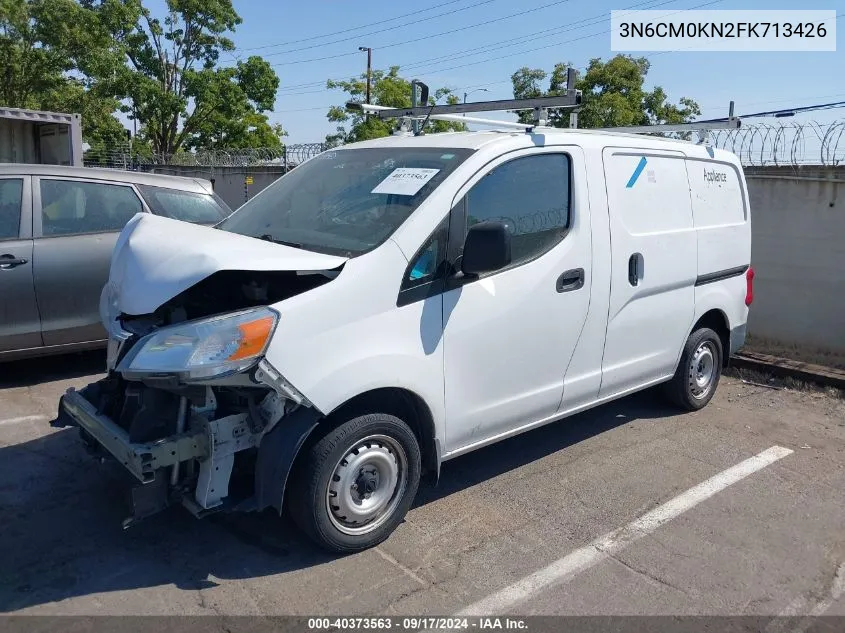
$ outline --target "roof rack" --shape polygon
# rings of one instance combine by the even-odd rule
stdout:
[[[641,134],[669,132],[680,132],[699,131],[715,129],[737,129],[741,127],[741,118],[732,116],[727,119],[718,121],[708,121],[679,124],[660,124],[640,126],[599,128],[592,128],[598,131]]]
[[[547,128],[549,109],[571,108],[570,127],[577,127],[577,113],[582,103],[582,92],[570,87],[575,85],[577,71],[570,67],[567,71],[567,89],[564,94],[557,96],[522,99],[511,99],[444,105],[418,105],[418,87],[422,93],[419,102],[428,103],[429,87],[416,79],[411,82],[412,95],[410,108],[395,108],[357,102],[347,102],[347,110],[361,112],[383,119],[399,119],[399,124],[395,133],[401,135],[411,134],[420,135],[426,123],[430,120],[478,124],[503,129],[521,130],[530,133],[537,128]],[[716,129],[737,129],[741,127],[741,119],[734,116],[734,103],[730,102],[729,118],[679,124],[664,124],[593,129],[598,131],[640,134],[683,132],[699,132],[702,143],[706,139],[708,131]],[[486,112],[509,112],[531,110],[535,114],[531,124],[465,116],[467,113]]]
[[[581,104],[581,91],[574,89],[578,71],[570,67],[567,71],[567,90],[560,96],[544,97],[528,99],[513,99],[445,105],[418,105],[417,88],[421,89],[420,103],[427,104],[429,92],[428,86],[417,80],[411,81],[412,95],[410,108],[395,108],[355,102],[347,102],[346,109],[374,115],[381,119],[400,119],[397,134],[410,133],[421,134],[425,124],[429,120],[482,124],[499,128],[529,131],[536,127],[545,127],[548,120],[548,110],[559,108],[578,108]],[[467,113],[483,112],[520,111],[532,110],[534,115],[532,124],[509,122],[473,117],[465,117]]]
[[[734,102],[730,101],[728,117],[721,119],[714,119],[689,123],[677,124],[657,124],[653,125],[603,128],[598,129],[599,131],[640,134],[699,132],[699,143],[704,143],[707,139],[709,131],[719,129],[739,129],[742,123],[741,118],[734,116]]]

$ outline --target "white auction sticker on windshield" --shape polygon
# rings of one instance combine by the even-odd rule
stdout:
[[[430,180],[440,171],[439,169],[427,168],[397,168],[371,191],[374,194],[389,194],[413,196]]]

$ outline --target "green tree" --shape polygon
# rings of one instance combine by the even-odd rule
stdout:
[[[140,124],[142,139],[148,141],[153,151],[169,155],[187,149],[211,147],[246,147],[280,145],[283,131],[270,123],[265,113],[273,108],[279,79],[267,61],[255,55],[226,68],[220,65],[220,54],[234,51],[234,43],[226,36],[243,21],[234,9],[231,0],[167,0],[167,14],[160,20],[140,0],[83,0],[85,5],[96,11],[102,24],[112,35],[122,63],[111,76],[102,80],[123,103],[121,109]]]
[[[0,106],[81,113],[84,139],[91,144],[114,142],[125,137],[123,127],[113,115],[119,102],[111,95],[91,88],[98,73],[114,69],[116,60],[110,48],[112,41],[108,33],[99,26],[96,14],[87,7],[73,0],[0,0]]]
[[[579,111],[578,127],[590,128],[647,125],[689,122],[702,112],[696,102],[686,97],[680,99],[678,105],[668,102],[668,96],[660,86],[648,91],[643,87],[650,66],[647,59],[618,55],[605,62],[597,58],[591,59],[585,74],[577,83],[576,88],[582,90],[582,105]],[[511,76],[515,98],[524,98],[559,95],[566,91],[566,69],[570,64],[559,63],[554,68],[549,79],[548,89],[543,90],[541,83],[550,75],[541,69],[522,68]],[[569,109],[550,111],[550,123],[556,127],[569,127]],[[519,115],[522,122],[530,121],[531,113],[523,112]]]
[[[344,106],[334,106],[329,109],[327,117],[330,121],[339,123],[336,133],[326,136],[326,142],[331,146],[389,136],[395,128],[396,120],[382,120],[374,116],[367,116],[362,113],[347,111]],[[388,71],[376,70],[372,71],[371,88],[371,102],[376,105],[398,108],[411,108],[411,82],[399,75],[400,67],[392,66]],[[346,81],[327,81],[327,89],[342,89],[348,96],[347,101],[363,102],[366,97],[366,87],[367,77],[366,73]],[[426,124],[425,133],[431,133],[466,130],[466,126],[461,123],[438,121],[430,121]],[[459,102],[458,97],[448,88],[438,88],[430,95],[428,105],[432,105],[444,99],[446,104],[455,104]]]

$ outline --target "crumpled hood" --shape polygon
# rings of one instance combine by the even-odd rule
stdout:
[[[167,301],[214,273],[226,270],[261,271],[315,271],[335,269],[348,259],[285,246],[209,227],[145,213],[138,213],[126,225],[117,240],[113,251],[108,284],[104,287],[101,313],[104,323],[114,318],[114,312],[136,315],[150,314]]]

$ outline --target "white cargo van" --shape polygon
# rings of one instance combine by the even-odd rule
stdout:
[[[399,525],[415,497],[421,474],[437,479],[442,461],[661,382],[671,401],[690,411],[708,404],[730,354],[743,344],[752,288],[749,202],[742,168],[735,155],[701,145],[633,134],[537,129],[527,132],[480,132],[390,137],[331,150],[292,170],[213,229],[143,213],[134,218],[118,239],[100,312],[111,335],[108,378],[63,397],[58,423],[77,424],[93,451],[105,449],[135,476],[133,518],[147,516],[178,500],[199,516],[217,510],[287,509],[300,527],[321,546],[345,553],[379,544]]]

